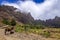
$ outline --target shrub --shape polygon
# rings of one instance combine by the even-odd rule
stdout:
[[[10,22],[6,19],[4,18],[2,22],[7,25],[10,25]]]
[[[25,32],[28,31],[29,27],[28,25],[24,25],[24,30]]]
[[[4,18],[2,22],[7,25],[15,26],[16,25],[16,21],[13,19],[12,18],[11,22],[7,19]]]
[[[50,37],[50,32],[48,31],[44,31],[43,34],[44,37]]]
[[[16,22],[13,18],[10,23],[12,25],[10,26],[15,26],[16,24]]]
[[[15,30],[17,32],[23,32],[24,30],[24,28],[20,25],[16,25]]]

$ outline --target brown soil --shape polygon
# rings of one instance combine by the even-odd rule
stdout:
[[[32,33],[28,34],[24,33],[17,33],[6,35],[4,35],[4,29],[1,29],[0,27],[0,40],[60,40],[60,39],[51,38],[47,38],[40,36],[42,35],[37,35]]]

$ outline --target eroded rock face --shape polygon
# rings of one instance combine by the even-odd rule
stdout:
[[[22,12],[24,13],[15,11],[17,8],[12,7],[14,6],[2,6],[4,5],[0,6],[0,17],[1,21],[3,18],[11,20],[12,19],[14,19],[19,22],[26,23],[32,23],[32,22],[34,19],[31,15],[30,13],[26,13]]]

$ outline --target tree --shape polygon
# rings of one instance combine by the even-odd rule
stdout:
[[[2,22],[7,25],[10,25],[10,22],[6,19],[4,18]]]
[[[13,18],[10,23],[12,25],[10,26],[15,26],[16,24],[16,22]]]

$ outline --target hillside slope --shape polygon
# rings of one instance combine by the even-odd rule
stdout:
[[[3,18],[8,19],[9,20],[14,19],[19,22],[27,24],[32,24],[32,22],[34,19],[31,15],[30,13],[23,13],[19,11],[20,12],[14,10],[17,10],[17,8],[15,8],[12,6],[7,6],[3,5],[1,6],[0,7],[0,20],[1,22]]]

